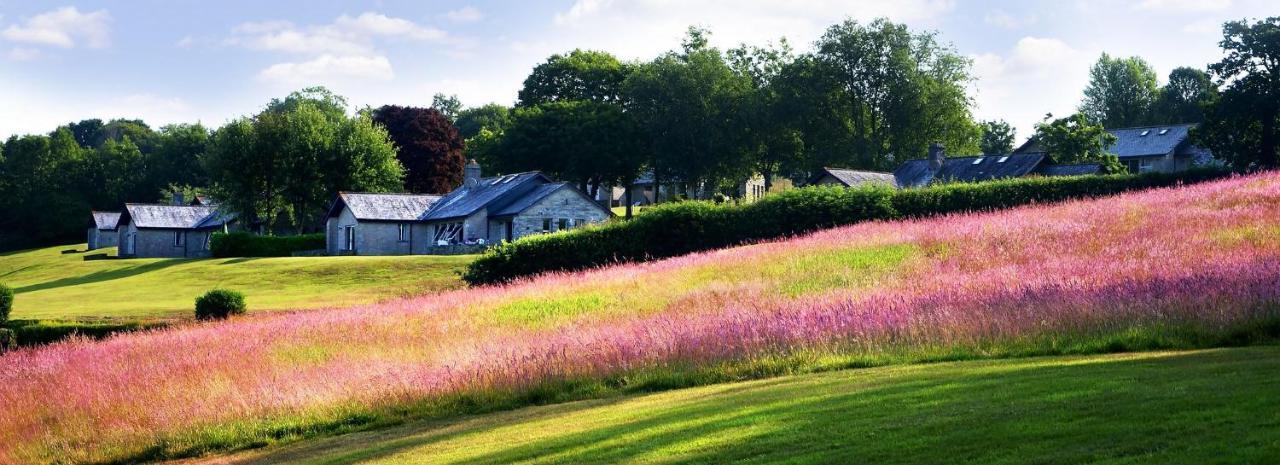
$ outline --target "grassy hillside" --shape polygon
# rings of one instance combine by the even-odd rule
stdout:
[[[242,465],[276,463],[329,464],[464,464],[497,463],[555,464],[630,463],[854,463],[909,464],[966,463],[997,464],[1158,463],[1166,464],[1263,463],[1280,456],[1280,399],[1273,395],[1272,379],[1280,375],[1280,347],[931,364],[844,371],[711,386],[642,396],[569,403],[480,416],[452,422],[417,422],[381,431],[354,434],[228,458],[197,461],[206,465]]]
[[[578,273],[545,276],[507,286],[466,289],[352,309],[281,315],[259,313],[228,321],[118,337],[99,342],[81,341],[0,355],[0,462],[130,461],[199,455],[429,418],[447,418],[526,406],[794,374],[912,362],[1223,346],[1274,341],[1280,334],[1280,174],[1264,174],[1192,186],[1142,192],[1095,200],[922,220],[866,223],[781,241]]]
[[[244,292],[252,311],[339,306],[369,303],[390,298],[416,295],[462,286],[456,273],[474,258],[469,256],[248,258],[232,259],[142,259],[85,261],[81,253],[61,254],[63,250],[84,250],[83,244],[0,254],[0,281],[18,291],[12,319],[136,319],[190,316],[195,297],[214,287],[228,287]]]

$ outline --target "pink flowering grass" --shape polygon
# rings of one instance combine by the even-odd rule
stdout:
[[[0,356],[0,463],[124,461],[200,454],[423,417],[438,417],[546,402],[814,370],[908,361],[1240,344],[1267,340],[1280,330],[1280,174],[1263,174],[1174,189],[1161,189],[1096,200],[915,221],[866,223],[786,240],[584,272],[549,275],[501,287],[478,288],[355,308],[244,317],[221,323],[125,335],[98,342],[79,340]]]

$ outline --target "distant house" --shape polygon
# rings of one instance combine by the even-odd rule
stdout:
[[[118,243],[118,233],[117,229],[119,220],[121,216],[121,212],[113,212],[91,211],[91,218],[87,230],[87,249],[92,250],[109,247],[115,247]]]
[[[463,186],[443,196],[400,194],[341,194],[330,209],[326,231],[329,253],[357,255],[434,254],[456,250],[453,246],[490,244],[512,240],[528,235],[573,228],[606,220],[613,215],[610,211],[570,184],[554,181],[537,171],[482,178],[480,166],[473,161],[466,166]]]
[[[414,248],[422,249],[429,245],[429,240],[419,222],[425,214],[442,196],[436,195],[366,193],[341,192],[329,210],[326,223],[326,247],[328,255],[404,255],[423,252]]]
[[[810,179],[809,185],[833,185],[847,187],[856,187],[866,185],[883,185],[893,187],[897,185],[896,179],[892,173],[834,168],[827,167],[823,169]]]
[[[1190,142],[1190,131],[1196,124],[1177,124],[1126,128],[1106,130],[1118,139],[1107,151],[1115,155],[1132,173],[1153,172],[1170,172],[1187,170],[1195,166],[1213,163],[1212,152]],[[1041,153],[1045,151],[1033,140],[1029,140],[1016,150],[1014,154]]]
[[[168,257],[183,258],[206,257],[210,255],[210,240],[212,232],[225,232],[235,221],[234,216],[219,211],[217,207],[204,205],[190,205],[140,204],[128,203],[118,219],[118,255],[122,257],[150,258],[157,257]]]
[[[935,144],[930,149],[928,158],[905,161],[893,174],[897,186],[905,188],[912,187],[921,187],[936,183],[955,182],[974,182],[1034,175],[1053,176],[1095,174],[1101,170],[1098,164],[1058,165],[1051,165],[1044,153],[1018,153],[1006,155],[955,157],[947,157],[942,146]]]

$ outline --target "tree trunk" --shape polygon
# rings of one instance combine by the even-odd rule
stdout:
[[[633,185],[627,185],[625,189],[625,219],[631,219],[633,214],[632,210],[633,198]]]

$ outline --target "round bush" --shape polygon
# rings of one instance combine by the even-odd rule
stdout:
[[[232,315],[242,314],[247,310],[243,293],[224,289],[214,289],[197,298],[195,304],[195,317],[200,320],[206,320],[225,319]]]
[[[0,284],[0,324],[7,323],[14,300],[14,291],[4,284]]]
[[[13,330],[6,328],[0,328],[0,354],[10,350],[16,349],[17,345],[17,338],[15,333]]]

